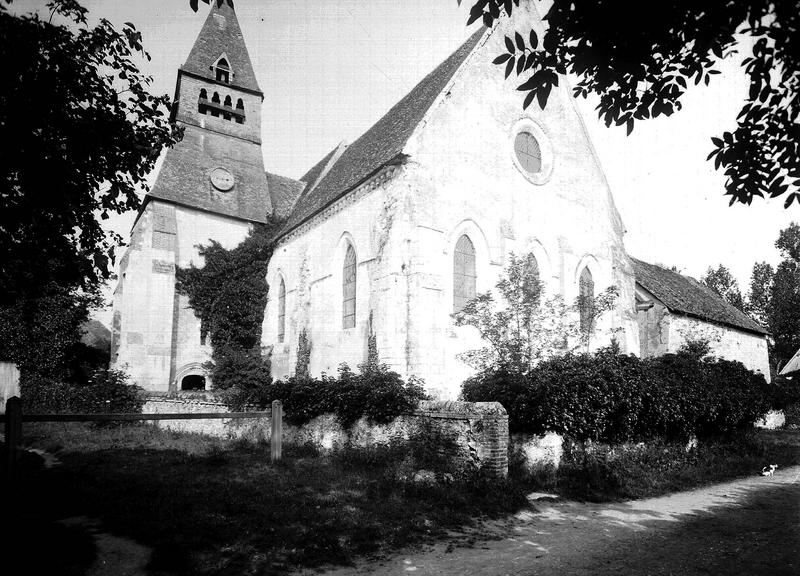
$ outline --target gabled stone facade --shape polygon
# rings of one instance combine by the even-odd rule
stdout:
[[[314,203],[301,200],[282,235],[270,265],[268,281],[273,287],[283,280],[287,288],[285,341],[277,342],[277,301],[271,298],[265,317],[263,343],[272,347],[273,374],[278,377],[294,372],[298,334],[305,329],[312,344],[311,372],[335,371],[341,361],[353,366],[365,360],[368,334],[375,333],[380,359],[405,376],[423,377],[429,390],[442,397],[455,397],[470,369],[456,358],[457,354],[482,345],[475,329],[453,325],[454,251],[457,241],[466,234],[474,247],[476,291],[493,289],[511,254],[535,253],[546,290],[572,301],[577,296],[580,273],[587,267],[593,276],[597,293],[613,284],[621,290],[619,304],[598,332],[615,332],[625,351],[639,353],[632,269],[623,245],[623,227],[609,190],[566,83],[552,94],[546,110],[522,110],[514,79],[506,81],[491,62],[503,49],[503,37],[512,27],[541,26],[536,14],[520,9],[505,29],[481,30],[375,125],[384,129],[377,135],[371,130],[349,147],[330,171],[306,196],[318,195]],[[342,327],[343,257],[349,245],[357,252],[356,326]],[[542,150],[546,174],[532,178],[515,161],[515,136],[523,130],[535,134]],[[360,152],[361,140],[367,140],[367,150]],[[375,145],[383,152],[375,161]]]

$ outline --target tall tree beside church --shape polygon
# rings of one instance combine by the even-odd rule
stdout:
[[[44,20],[36,14],[12,15],[0,0],[0,59],[3,63],[3,80],[0,84],[0,216],[0,310],[4,321],[13,323],[0,333],[0,354],[22,361],[32,346],[43,345],[31,325],[43,310],[58,311],[57,301],[70,312],[61,324],[60,338],[79,340],[79,326],[87,306],[95,302],[100,284],[112,274],[114,247],[122,238],[105,232],[101,224],[109,215],[139,208],[138,192],[164,146],[173,144],[179,136],[169,118],[169,96],[153,96],[147,91],[152,79],[140,73],[135,59],[145,55],[141,35],[130,22],[118,30],[105,19],[92,28],[87,23],[87,10],[74,0],[59,0],[48,3],[51,18]]]
[[[747,295],[746,312],[765,327],[769,324],[768,314],[775,271],[771,264],[764,262],[754,264],[751,276],[749,291]]]
[[[629,134],[637,121],[671,115],[682,108],[681,100],[691,83],[710,85],[720,61],[743,47],[738,39],[743,35],[752,40],[752,48],[742,64],[749,81],[749,94],[736,120],[736,129],[711,138],[713,145],[709,157],[727,176],[725,187],[731,202],[750,204],[755,197],[785,197],[785,207],[800,201],[800,38],[800,13],[796,0],[709,0],[702,2],[683,1],[655,4],[651,13],[632,0],[597,0],[593,1],[553,0],[544,15],[547,31],[523,29],[506,38],[506,52],[498,55],[494,62],[505,70],[506,77],[515,74],[522,80],[517,89],[525,94],[522,104],[526,109],[535,99],[543,109],[553,88],[558,86],[560,75],[573,74],[578,81],[573,90],[575,96],[599,95],[598,115],[608,125],[625,126]],[[521,0],[471,0],[470,23],[480,19],[489,27],[499,18],[510,16]]]
[[[743,299],[737,281],[730,272],[724,265],[720,264],[716,269],[709,267],[705,275],[701,277],[701,282],[718,294],[729,303],[740,310],[744,311],[745,307]]]
[[[781,232],[775,246],[780,250],[782,258],[775,271],[772,283],[769,304],[767,308],[768,323],[774,342],[774,352],[776,363],[779,368],[785,364],[800,347],[800,225],[793,223]]]

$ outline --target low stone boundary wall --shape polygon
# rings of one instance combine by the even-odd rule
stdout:
[[[523,467],[530,471],[543,466],[550,466],[557,469],[563,456],[563,438],[558,434],[550,432],[542,436],[516,433],[511,436],[511,449],[519,459]]]
[[[343,428],[333,414],[322,415],[301,426],[294,426],[285,421],[291,414],[284,414],[284,443],[301,444],[312,443],[324,450],[347,446],[364,447],[386,443],[395,438],[406,439],[424,423],[435,423],[440,429],[454,437],[458,450],[457,459],[466,467],[481,467],[494,476],[506,476],[508,471],[508,418],[505,408],[498,402],[423,401],[413,413],[403,415],[388,424],[374,424],[362,418],[349,429]],[[253,440],[270,440],[271,424],[269,416],[262,419],[230,420],[192,420],[158,421],[155,425],[175,431],[197,433],[226,438],[245,438]],[[142,409],[142,413],[180,413],[229,412],[227,407],[210,393],[181,393],[167,396],[149,396]]]
[[[0,413],[5,413],[5,406],[9,398],[16,396],[20,397],[20,388],[19,384],[20,374],[16,364],[4,361],[0,361]]]

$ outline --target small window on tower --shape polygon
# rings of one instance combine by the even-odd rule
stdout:
[[[216,63],[215,68],[216,80],[220,82],[229,83],[230,81],[230,68],[226,58],[222,58]]]
[[[243,124],[245,116],[244,106],[243,99],[239,98],[236,104],[236,108],[235,121],[239,124]]]
[[[229,107],[233,106],[232,105],[232,100],[230,96],[226,96],[224,102],[224,106]]]
[[[198,107],[198,111],[203,114],[206,114],[207,110],[207,102],[208,98],[206,89],[201,89],[199,97]]]

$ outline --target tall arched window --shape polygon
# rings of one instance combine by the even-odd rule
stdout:
[[[585,333],[591,332],[594,327],[594,282],[591,272],[588,268],[584,268],[581,273],[579,281],[579,301],[580,323],[581,331]]]
[[[454,250],[453,275],[453,313],[461,311],[466,303],[476,297],[476,259],[474,245],[467,235],[462,235],[457,242]]]
[[[538,262],[534,254],[530,253],[523,258],[523,269],[524,273],[522,278],[523,292],[526,298],[533,299],[537,301],[541,299],[541,295],[542,287]]]
[[[343,328],[355,328],[356,300],[356,278],[357,272],[356,255],[352,245],[348,244],[343,266]]]
[[[281,276],[278,293],[278,312],[277,317],[278,321],[277,334],[277,339],[279,343],[283,343],[285,336],[285,320],[286,298],[285,282]]]

